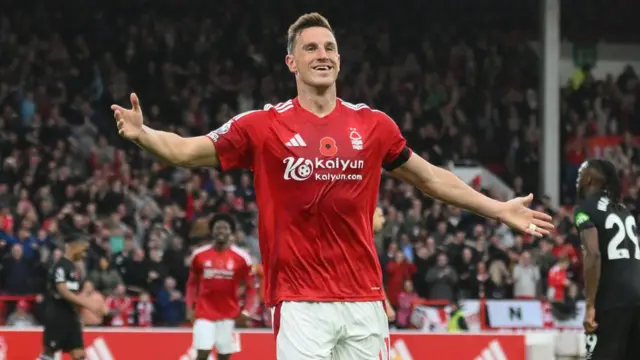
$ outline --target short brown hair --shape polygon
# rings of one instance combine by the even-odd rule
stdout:
[[[322,27],[327,29],[333,33],[333,30],[327,19],[319,13],[313,12],[315,13],[308,13],[301,16],[289,27],[287,35],[287,50],[290,55],[292,53],[295,46],[295,41],[298,35],[304,30],[308,28],[315,27]]]

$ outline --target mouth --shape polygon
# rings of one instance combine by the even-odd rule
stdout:
[[[312,67],[312,71],[313,70],[320,73],[327,73],[333,70],[333,66],[331,65],[324,64],[322,65],[317,65]]]

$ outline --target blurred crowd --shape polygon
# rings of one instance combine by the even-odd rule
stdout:
[[[266,3],[255,0],[225,1],[56,2],[14,1],[0,14],[0,293],[23,298],[3,302],[6,323],[18,326],[38,322],[48,267],[62,255],[64,234],[83,233],[91,240],[89,256],[79,270],[88,279],[83,290],[87,295],[104,298],[111,311],[104,319],[85,314],[86,324],[121,326],[179,325],[184,322],[184,291],[192,249],[207,240],[206,218],[216,212],[232,212],[241,225],[233,240],[259,262],[255,199],[251,172],[221,173],[214,169],[169,169],[117,135],[109,107],[113,102],[127,106],[130,90],[140,94],[147,125],[189,136],[206,134],[236,114],[295,97],[294,81],[284,65],[286,26],[307,10],[322,11],[335,27],[342,57],[338,96],[350,101],[367,103],[394,117],[414,151],[438,166],[452,161],[485,163],[520,195],[537,191],[540,142],[538,56],[527,44],[535,30],[535,2],[415,2],[401,8],[373,1],[365,14],[358,3],[332,0],[320,5],[307,1]],[[547,298],[561,303],[579,298],[581,281],[579,241],[573,228],[570,209],[552,207],[542,193],[536,205],[554,215],[558,233],[539,241],[512,232],[506,227],[421,196],[418,191],[383,174],[376,240],[390,302],[398,311],[398,327],[407,326],[405,314],[416,297],[454,302],[466,298]],[[604,79],[594,79],[586,66],[579,81],[568,83],[562,88],[563,203],[573,202],[576,169],[587,155],[585,142],[593,135],[625,135],[625,142],[610,152],[625,178],[627,204],[637,210],[638,167],[639,79],[632,68]]]

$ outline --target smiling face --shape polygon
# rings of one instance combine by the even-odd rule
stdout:
[[[336,40],[328,22],[318,14],[312,14],[301,17],[289,30],[289,53],[286,57],[286,63],[290,71],[296,75],[296,80],[307,86],[325,89],[334,86],[340,69],[340,57]]]

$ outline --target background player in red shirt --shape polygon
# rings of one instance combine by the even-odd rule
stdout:
[[[251,257],[243,250],[230,244],[230,239],[235,230],[235,222],[229,214],[216,214],[211,221],[213,245],[207,245],[194,250],[186,292],[186,304],[189,320],[195,319],[193,326],[193,346],[197,351],[197,360],[206,360],[215,345],[219,360],[227,360],[240,349],[234,330],[236,320],[246,322],[250,317],[256,298],[256,291],[253,279]],[[238,293],[241,282],[245,284],[245,291],[244,310],[240,307]]]
[[[120,135],[172,165],[185,167],[218,166],[224,171],[236,168],[252,169],[260,214],[259,233],[267,305],[272,307],[278,360],[335,359],[367,360],[388,358],[388,323],[383,304],[382,275],[373,240],[372,219],[376,206],[382,168],[418,188],[427,195],[489,218],[498,220],[518,230],[537,236],[546,235],[553,227],[550,216],[528,209],[533,195],[504,202],[491,199],[473,189],[449,171],[433,166],[409,149],[397,125],[385,114],[362,104],[354,105],[337,98],[336,81],[340,68],[338,46],[331,27],[324,17],[315,13],[301,16],[289,29],[285,61],[296,82],[298,97],[264,109],[240,114],[206,136],[187,138],[143,126],[143,117],[137,95],[131,94],[132,110],[112,105]]]

